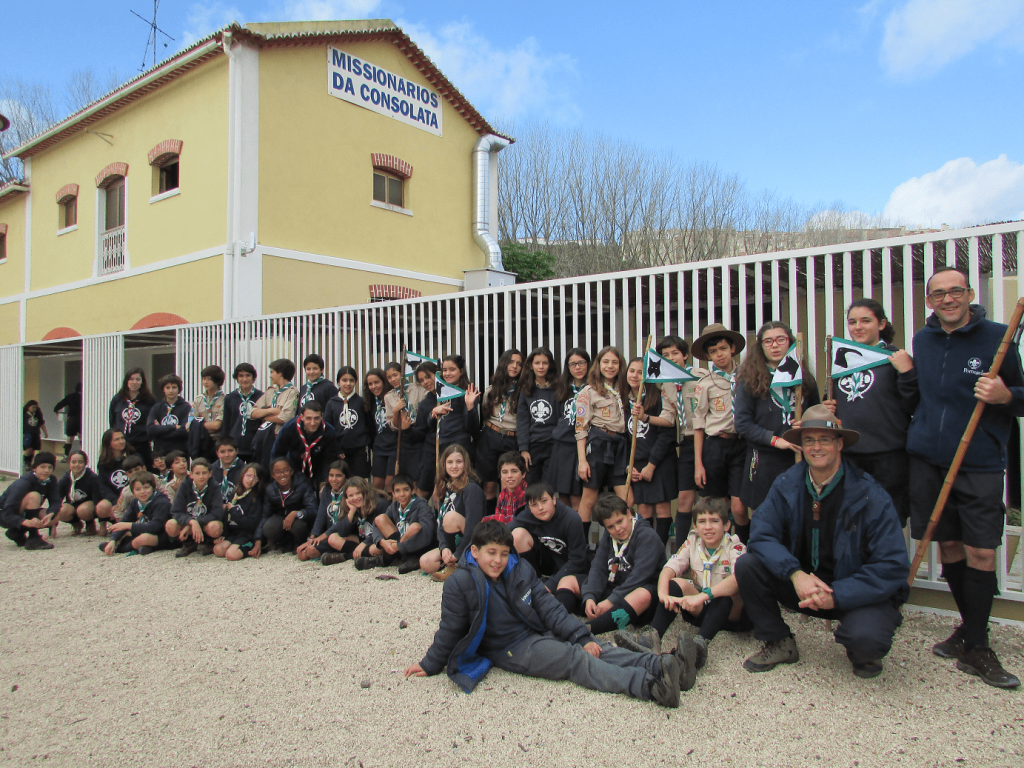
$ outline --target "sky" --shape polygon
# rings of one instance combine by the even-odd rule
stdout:
[[[398,2],[390,0],[161,0],[157,23],[174,41],[162,36],[159,57],[170,55],[228,22],[388,17],[398,23],[490,121],[541,122],[630,141],[684,160],[714,163],[723,172],[737,174],[752,192],[768,189],[805,207],[841,205],[911,227],[972,224],[1024,218],[1024,99],[1020,99],[1024,57],[1024,0],[793,0],[783,3],[678,0],[630,6],[609,2]],[[87,67],[103,78],[113,71],[126,80],[139,72],[149,27],[130,12],[152,17],[152,0],[92,3],[51,0],[44,3],[7,3],[0,31],[0,76],[50,84],[59,93],[71,71]]]

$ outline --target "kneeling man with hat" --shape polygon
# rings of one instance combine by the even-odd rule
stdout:
[[[745,668],[753,672],[768,671],[780,663],[793,663],[800,659],[795,640],[781,616],[780,603],[799,612],[840,622],[834,638],[845,647],[855,675],[868,679],[882,673],[882,661],[902,620],[900,606],[909,598],[907,548],[893,502],[883,487],[842,456],[842,449],[856,444],[860,433],[845,429],[825,406],[809,407],[798,427],[785,432],[784,439],[802,447],[804,459],[776,479],[766,499],[754,514],[747,554],[736,560],[735,573],[742,599],[763,649],[745,661]]]

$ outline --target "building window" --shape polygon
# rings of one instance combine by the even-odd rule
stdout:
[[[59,205],[59,216],[58,229],[65,229],[77,225],[77,197],[69,196],[62,201]]]
[[[404,300],[422,297],[422,293],[418,290],[396,285],[376,284],[369,285],[370,294],[369,303],[376,303],[397,300]]]
[[[6,244],[6,240],[8,225],[6,224],[0,223],[0,262],[5,261],[7,257]]]
[[[383,174],[379,172],[374,172],[373,177],[373,199],[380,202],[399,207],[404,207],[403,180],[393,176]]]
[[[159,195],[179,188],[179,162],[175,159],[174,161],[166,164],[158,169],[158,186],[157,191]]]
[[[148,154],[148,162],[153,168],[152,197],[174,194],[179,188],[180,155],[183,147],[183,141],[175,139],[170,139],[159,142]]]
[[[108,232],[125,226],[125,181],[124,177],[118,177],[109,184],[106,189],[105,210],[103,231]]]
[[[98,222],[97,275],[105,275],[126,270],[128,258],[126,243],[126,195],[128,164],[119,162],[107,166],[96,178],[99,196],[98,200],[100,221]]]

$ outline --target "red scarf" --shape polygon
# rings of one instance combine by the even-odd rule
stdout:
[[[311,453],[313,448],[319,443],[323,436],[323,433],[310,443],[307,440],[300,417],[296,420],[298,433],[303,446],[303,453],[301,465],[301,469],[302,473],[310,477],[312,476],[312,458]]]
[[[525,492],[528,484],[524,481],[513,490],[502,489],[497,500],[496,514],[482,518],[485,520],[493,519],[507,525],[511,522],[517,510],[524,506],[525,502]]]

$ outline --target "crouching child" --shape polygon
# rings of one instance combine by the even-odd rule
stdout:
[[[167,522],[165,530],[169,538],[181,540],[182,546],[174,557],[185,557],[198,550],[200,555],[213,555],[214,540],[223,537],[226,514],[219,487],[211,482],[212,474],[210,463],[202,457],[193,460],[189,475],[177,490],[172,508],[172,519]]]
[[[49,526],[60,510],[61,502],[57,481],[51,477],[57,460],[53,454],[47,451],[34,454],[31,470],[16,480],[0,497],[0,526],[7,528],[6,536],[18,546],[30,550],[53,549],[53,545],[40,535],[40,530]],[[49,505],[45,515],[42,510],[44,502]]]
[[[370,534],[372,542],[367,548],[365,556],[355,558],[354,567],[360,570],[376,567],[387,567],[401,560],[398,570],[400,574],[408,573],[419,569],[419,558],[434,547],[435,515],[426,501],[413,493],[413,480],[408,475],[400,474],[394,477],[392,484],[393,500],[384,513],[375,517]]]
[[[644,625],[654,613],[654,600],[658,576],[666,560],[664,545],[653,528],[642,518],[633,514],[624,501],[613,494],[607,492],[596,501],[593,512],[593,519],[605,528],[582,591],[585,613],[593,633],[600,634],[631,625]]]
[[[243,468],[227,502],[226,529],[222,538],[215,542],[213,552],[215,556],[237,561],[247,557],[259,558],[262,545],[261,541],[265,515],[260,478],[260,465],[251,462]]]
[[[622,630],[615,632],[614,639],[617,645],[635,650],[642,649],[660,653],[661,640],[677,615],[681,615],[685,621],[700,628],[695,641],[697,646],[697,669],[702,668],[706,660],[708,645],[720,630],[748,631],[753,628],[743,609],[734,572],[736,560],[747,551],[739,536],[729,533],[730,501],[725,497],[700,497],[693,509],[694,528],[676,554],[670,558],[661,572],[658,583],[658,605],[649,629],[638,635]]]
[[[146,555],[158,549],[170,548],[172,542],[165,529],[166,525],[171,518],[171,501],[163,494],[157,492],[157,480],[149,471],[142,471],[132,477],[129,487],[134,495],[122,520],[110,526],[110,541],[98,546],[105,555],[111,556],[117,553],[135,553]]]
[[[449,678],[469,694],[493,665],[510,672],[551,680],[569,680],[589,689],[610,693],[619,693],[669,707],[678,707],[681,691],[692,687],[695,677],[695,646],[685,641],[674,654],[639,653],[597,642],[582,621],[570,615],[545,587],[529,564],[510,552],[513,545],[512,533],[501,523],[490,519],[475,526],[468,549],[461,558],[458,569],[445,581],[442,596],[440,626],[424,658],[405,669],[406,677],[432,675],[446,670]]]

